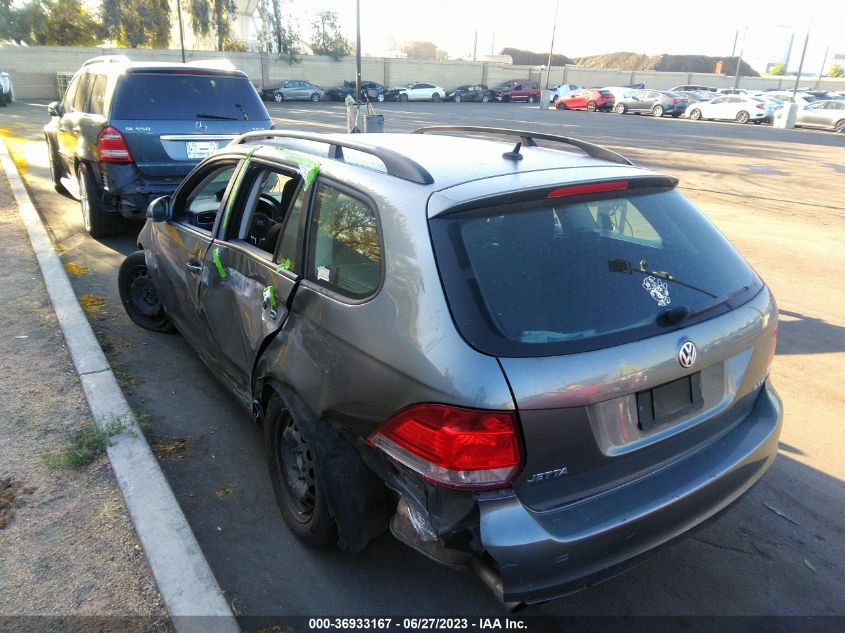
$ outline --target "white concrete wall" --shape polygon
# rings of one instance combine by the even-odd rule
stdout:
[[[0,67],[10,73],[18,98],[57,98],[56,72],[75,72],[86,59],[102,54],[124,54],[137,61],[182,61],[179,50],[79,48],[63,47],[17,47],[0,45]],[[396,58],[363,58],[362,63],[362,79],[384,83],[390,86],[403,85],[413,81],[428,81],[449,89],[468,83],[485,83],[492,87],[510,79],[533,79],[545,84],[547,71],[538,66],[521,66],[490,62],[427,61]],[[326,88],[355,79],[355,60],[350,56],[337,61],[329,57],[303,56],[301,63],[289,64],[273,55],[203,51],[186,51],[186,60],[226,58],[249,75],[256,85],[274,85],[285,79],[304,79]],[[643,82],[649,87],[664,89],[681,84],[697,84],[727,87],[733,86],[733,76],[709,74],[626,71],[565,66],[551,68],[549,84],[574,83],[590,87],[621,85]],[[757,88],[791,88],[794,84],[794,77],[740,77],[740,87]],[[822,79],[821,88],[831,90],[845,90],[845,79]],[[815,86],[815,78],[802,78],[801,85]]]

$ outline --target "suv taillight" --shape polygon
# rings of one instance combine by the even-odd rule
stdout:
[[[435,404],[417,404],[401,410],[395,414],[366,440],[369,445],[380,449],[395,460],[421,475],[434,484],[456,489],[475,490],[505,487],[514,479],[521,467],[521,456],[516,417],[514,412],[475,410]]]
[[[109,126],[102,130],[99,135],[97,145],[100,159],[105,162],[132,162],[132,157],[121,133],[116,129]]]

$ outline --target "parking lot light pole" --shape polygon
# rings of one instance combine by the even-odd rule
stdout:
[[[743,32],[743,38],[738,59],[737,60],[735,76],[734,80],[733,89],[736,90],[738,86],[739,80],[739,74],[742,62],[743,55],[744,51],[744,46],[746,42],[748,26],[746,25]]]
[[[182,63],[186,63],[185,54],[184,42],[183,27],[182,14],[181,7],[181,1],[177,1],[177,11],[179,31],[181,54]]]
[[[541,110],[548,110],[548,100],[544,99],[545,93],[549,88],[551,67],[556,31],[556,27],[558,16],[560,0],[556,0],[554,17],[551,41],[546,72],[546,78],[544,86],[544,90],[541,90],[539,102],[539,106]]]
[[[810,26],[808,23],[808,27],[802,52],[796,77],[795,82],[792,93],[792,102],[794,103],[801,76],[802,71],[809,40],[810,34]]]
[[[360,12],[360,0],[356,0],[356,99],[360,98],[362,77],[361,50]]]

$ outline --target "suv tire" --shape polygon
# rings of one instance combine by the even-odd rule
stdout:
[[[149,275],[146,264],[144,251],[140,250],[128,256],[120,266],[118,276],[118,290],[123,305],[130,319],[136,324],[146,329],[166,333],[174,332],[175,328],[163,308],[158,291]]]
[[[331,515],[325,494],[321,472],[314,447],[306,440],[299,423],[284,408],[278,396],[273,395],[268,403],[265,418],[265,447],[274,494],[285,521],[292,532],[301,540],[311,545],[326,546],[337,540],[337,527]]]
[[[80,205],[84,224],[87,231],[94,238],[110,237],[120,233],[122,228],[122,219],[117,213],[106,213],[102,208],[100,201],[100,192],[89,166],[82,161],[77,169]]]

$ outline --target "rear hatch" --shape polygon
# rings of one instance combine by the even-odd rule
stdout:
[[[120,131],[139,170],[148,177],[183,177],[203,158],[226,144],[237,135],[254,130],[268,129],[272,126],[268,114],[255,89],[245,75],[233,72],[178,68],[165,70],[130,70],[120,79],[110,112],[110,125]]]
[[[442,279],[455,323],[466,341],[481,352],[498,357],[513,393],[523,431],[525,467],[512,486],[523,505],[541,512],[622,485],[692,453],[730,430],[749,413],[767,371],[776,323],[776,308],[761,280],[722,235],[674,187],[674,178],[627,176],[623,179],[559,185],[464,203],[430,217],[430,228]],[[695,353],[683,344],[693,342]]]

